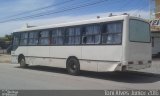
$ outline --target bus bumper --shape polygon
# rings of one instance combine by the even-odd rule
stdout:
[[[147,64],[138,65],[140,64],[129,65],[127,66],[127,70],[131,71],[129,70],[133,71],[131,70],[137,70],[149,68],[151,67],[151,64],[149,63],[145,63]]]

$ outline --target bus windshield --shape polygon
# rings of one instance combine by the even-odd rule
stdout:
[[[137,42],[146,43],[150,43],[151,42],[150,33],[150,25],[147,23],[143,21],[132,19],[130,21],[129,28],[130,32],[129,30],[129,38],[131,42]]]

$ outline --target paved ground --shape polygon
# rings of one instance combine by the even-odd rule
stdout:
[[[6,54],[0,54],[0,63],[10,63],[11,61],[11,56]]]
[[[29,90],[33,89],[37,90],[39,89],[44,90],[42,89],[55,90],[87,90],[91,89],[94,90],[101,89],[99,90],[110,89],[160,89],[160,74],[152,74],[137,72],[117,73],[104,73],[88,72],[84,72],[84,70],[80,76],[72,76],[68,75],[66,71],[63,69],[48,67],[40,66],[30,67],[26,69],[22,69],[18,67],[20,65],[14,64],[16,65],[10,64],[4,64],[0,63],[0,89],[24,89]],[[156,62],[160,62],[160,61],[156,61]]]
[[[141,72],[145,72],[157,74],[160,74],[160,57],[158,58],[153,59],[152,67],[147,69],[140,70]]]
[[[4,50],[0,49],[0,54],[8,53],[5,51],[7,50]]]

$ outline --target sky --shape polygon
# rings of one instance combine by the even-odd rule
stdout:
[[[133,16],[139,16],[143,18],[149,18],[149,0],[105,0],[106,1],[95,5],[85,7],[73,10],[63,12],[59,13],[54,12],[58,12],[62,10],[68,9],[87,4],[90,4],[96,2],[104,1],[104,0],[0,0],[0,37],[2,37],[6,35],[6,34],[10,34],[16,30],[22,28],[26,26],[26,24],[33,26],[40,26],[54,24],[66,22],[82,20],[94,18],[98,17],[96,16],[104,17],[108,16],[111,13],[115,15],[120,15],[124,13],[128,13]],[[36,11],[32,11],[45,7],[48,7],[46,9]],[[45,13],[47,15],[43,16],[42,16],[41,15]],[[54,13],[54,14],[48,14],[50,13]],[[36,17],[40,15],[41,17]],[[48,8],[50,5],[51,7]],[[28,17],[29,15],[29,18],[25,18]]]

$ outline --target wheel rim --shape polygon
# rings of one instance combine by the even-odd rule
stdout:
[[[23,65],[25,65],[25,60],[23,59],[22,58],[20,64]]]
[[[71,61],[70,64],[70,69],[74,71],[77,69],[76,63],[73,61]]]

